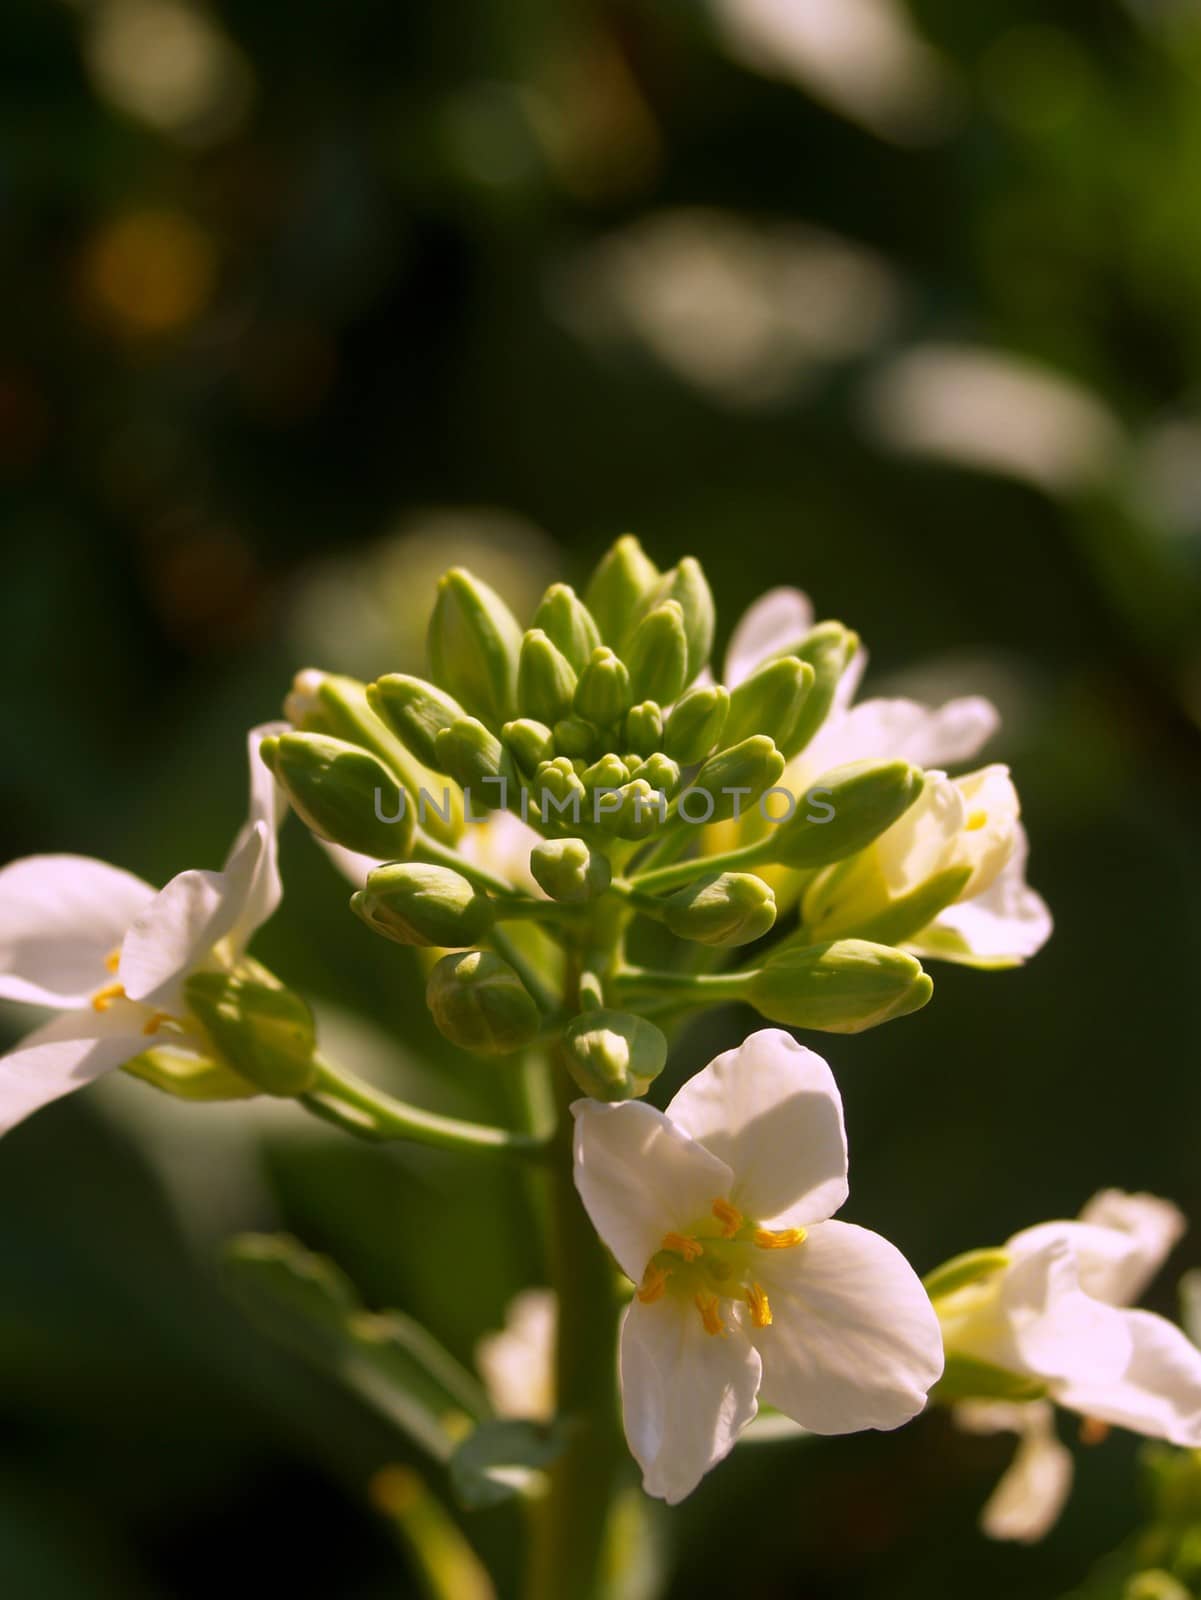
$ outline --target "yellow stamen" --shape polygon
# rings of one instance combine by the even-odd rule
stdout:
[[[121,953],[119,947],[109,953],[105,959],[105,967],[111,973],[116,973],[120,965]]]
[[[143,1034],[147,1036],[155,1034],[165,1022],[173,1021],[171,1014],[163,1011],[155,1011],[145,1023],[142,1030]]]
[[[123,986],[117,982],[99,990],[92,997],[92,1005],[95,1010],[102,1013],[107,1010],[116,999],[124,998],[125,994]]]
[[[685,1262],[692,1263],[704,1253],[702,1244],[697,1240],[672,1231],[663,1236],[661,1248],[682,1256]]]
[[[806,1230],[802,1228],[792,1228],[777,1230],[757,1228],[753,1236],[755,1245],[762,1249],[779,1249],[790,1248],[803,1242],[806,1237]]]
[[[988,819],[987,812],[980,810],[969,814],[965,824],[965,831],[978,831],[986,825]]]
[[[724,1335],[725,1327],[718,1310],[719,1303],[717,1296],[698,1293],[695,1297],[695,1304],[701,1316],[705,1332],[712,1336]]]
[[[754,1326],[758,1328],[763,1328],[771,1325],[773,1320],[771,1309],[767,1294],[759,1283],[751,1283],[746,1292],[747,1300]]]
[[[637,1297],[640,1302],[648,1304],[660,1298],[665,1291],[668,1275],[667,1269],[652,1265],[648,1266],[644,1274],[642,1283],[637,1292]]]
[[[713,1202],[712,1211],[714,1216],[721,1224],[721,1236],[728,1239],[736,1235],[743,1223],[744,1219],[742,1213],[725,1199],[719,1198]]]

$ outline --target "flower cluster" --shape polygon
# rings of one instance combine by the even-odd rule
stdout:
[[[1051,934],[1050,913],[1025,878],[1027,845],[1008,769],[974,762],[999,721],[988,701],[854,700],[866,659],[855,634],[790,589],[771,590],[735,625],[720,682],[711,663],[716,614],[707,579],[691,558],[662,573],[628,536],[602,560],[582,595],[555,583],[524,627],[488,586],[460,568],[441,579],[428,635],[429,680],[393,672],[370,684],[308,668],[297,676],[282,721],[251,733],[251,814],[220,872],[184,871],[159,892],[118,869],[67,855],[18,861],[0,873],[0,996],[62,1011],[0,1062],[0,1128],[118,1065],[180,1099],[280,1094],[353,1134],[529,1156],[569,1183],[626,1284],[619,1363],[626,1436],[648,1493],[678,1502],[734,1445],[763,1402],[813,1435],[901,1426],[936,1398],[970,1428],[1016,1428],[1022,1448],[985,1518],[990,1532],[1027,1539],[1044,1529],[1066,1491],[1071,1461],[1054,1435],[1052,1403],[1182,1445],[1201,1446],[1201,1355],[1163,1318],[1128,1309],[1179,1233],[1181,1217],[1163,1201],[1107,1193],[1076,1222],[1047,1224],[947,1264],[925,1282],[880,1235],[833,1218],[848,1196],[842,1102],[827,1062],[779,1028],[760,1029],[687,1082],[663,1112],[646,1103],[679,1015],[723,1001],[744,1001],[771,1023],[841,1035],[914,1013],[933,993],[923,958],[996,969],[1025,962]],[[247,942],[280,902],[275,831],[289,806],[355,885],[349,906],[378,935],[423,953],[428,1010],[448,1041],[485,1058],[543,1050],[558,1084],[559,1130],[510,1131],[439,1116],[393,1099],[322,1058],[306,1004],[247,954]],[[550,1355],[556,1304],[544,1294],[519,1302],[513,1327],[480,1346],[499,1409],[545,1419],[557,1405]]]

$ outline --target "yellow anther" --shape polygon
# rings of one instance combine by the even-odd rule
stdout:
[[[719,1198],[713,1202],[712,1211],[714,1216],[721,1225],[721,1233],[724,1238],[733,1238],[738,1232],[744,1221],[743,1214],[725,1199]]]
[[[988,820],[987,812],[979,810],[969,814],[965,824],[965,831],[977,831],[984,827]]]
[[[753,1236],[755,1245],[762,1249],[779,1249],[790,1248],[803,1242],[806,1237],[806,1230],[802,1228],[792,1228],[777,1230],[757,1228]]]
[[[640,1302],[648,1304],[658,1300],[665,1291],[668,1274],[667,1269],[653,1265],[648,1266],[644,1274],[642,1283],[637,1292],[637,1297]]]
[[[125,991],[122,985],[118,983],[114,983],[99,990],[92,997],[92,1005],[95,1010],[102,1013],[107,1010],[116,999],[124,998]]]
[[[685,1262],[692,1263],[704,1253],[702,1244],[696,1239],[674,1232],[669,1232],[663,1236],[661,1248],[680,1255]]]
[[[105,958],[105,967],[111,973],[116,973],[120,965],[121,953],[119,948],[115,948]]]
[[[695,1304],[701,1316],[705,1332],[712,1336],[723,1335],[726,1329],[718,1310],[719,1301],[715,1295],[697,1294],[695,1298]]]
[[[173,1021],[171,1014],[163,1011],[155,1011],[145,1023],[142,1030],[143,1034],[147,1036],[155,1034],[165,1022]]]
[[[768,1296],[759,1283],[752,1283],[746,1290],[747,1301],[754,1326],[758,1328],[763,1328],[771,1325],[773,1320]]]

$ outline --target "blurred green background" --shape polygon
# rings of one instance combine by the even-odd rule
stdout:
[[[920,1268],[1078,1206],[1099,1186],[1143,1187],[1174,1198],[1201,1224],[1201,741],[1201,6],[1194,0],[959,0],[558,0],[290,1],[6,0],[0,119],[2,262],[0,688],[7,855],[62,849],[104,856],[159,882],[185,866],[218,865],[243,812],[245,727],[276,714],[294,670],[313,663],[368,675],[416,665],[437,571],[466,561],[526,613],[552,576],[578,582],[615,534],[633,528],[661,564],[701,556],[728,627],[760,589],[795,582],[867,640],[870,692],[991,694],[1006,717],[990,755],[1013,763],[1032,840],[1031,877],[1056,914],[1056,937],[1027,970],[994,976],[935,966],[936,999],[922,1014],[861,1038],[825,1041],[847,1100],[854,1182],[847,1216],[887,1233]],[[284,1107],[185,1107],[122,1078],[45,1111],[0,1147],[0,1581],[14,1597],[201,1597],[225,1585],[345,1598],[416,1594],[415,1577],[364,1490],[379,1465],[413,1458],[400,1435],[247,1326],[217,1283],[219,1241],[241,1228],[287,1229],[342,1263],[369,1302],[409,1310],[464,1358],[540,1266],[521,1180],[429,1152],[361,1148]],[[935,1415],[896,1435],[741,1451],[681,1509],[658,1516],[676,1597],[737,1589],[815,1600],[1062,1596],[1141,1520],[1132,1439],[1079,1452],[1077,1490],[1059,1527],[1033,1551],[986,1544],[974,1522],[1012,1444],[960,1434]],[[334,1052],[432,1105],[505,1116],[504,1069],[452,1061],[422,1007],[417,965],[348,916],[345,885],[293,823],[282,844],[288,899],[255,951],[316,1003]],[[747,1028],[750,1016],[728,1011],[687,1032],[655,1098]],[[474,1518],[469,1534],[511,1585],[519,1524],[508,1508]],[[1179,1271],[1201,1260],[1200,1230],[1188,1237],[1152,1293],[1170,1315]]]

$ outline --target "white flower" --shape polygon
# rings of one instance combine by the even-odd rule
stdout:
[[[847,1158],[841,1099],[827,1063],[783,1032],[769,1028],[715,1059],[679,1091],[665,1115],[642,1102],[575,1102],[575,1181],[589,1216],[624,1272],[640,1287],[622,1325],[620,1367],[626,1434],[648,1493],[678,1503],[731,1448],[763,1400],[816,1434],[895,1428],[918,1414],[943,1367],[937,1319],[916,1275],[894,1246],[864,1228],[828,1220],[847,1197]]]
[[[515,1296],[506,1309],[504,1329],[481,1337],[476,1346],[476,1361],[492,1405],[499,1416],[550,1422],[555,1410],[554,1351],[557,1320],[557,1300],[553,1290],[527,1289]]]
[[[917,887],[923,879],[958,865],[971,864],[975,870],[956,901],[903,943],[916,953],[976,966],[1001,967],[1021,963],[1042,948],[1053,928],[1044,900],[1024,881],[1028,842],[1020,822],[1018,801],[1006,768],[994,765],[953,780],[942,769],[971,760],[997,729],[1000,718],[991,703],[982,697],[958,698],[934,709],[906,699],[872,699],[850,705],[867,661],[861,648],[840,682],[832,709],[810,744],[786,769],[780,784],[799,797],[820,786],[822,775],[851,762],[902,759],[927,770],[927,786],[917,804],[853,864],[857,881],[847,886],[850,864],[840,870],[838,919],[825,918],[820,937],[835,937],[850,928],[852,914],[867,914]],[[775,653],[799,642],[814,622],[813,606],[799,590],[775,589],[755,601],[735,627],[726,661],[726,682],[734,686]],[[810,908],[823,899],[829,879],[811,888]]]
[[[1175,1206],[1154,1196],[1109,1190],[1092,1197],[1076,1221],[1050,1222],[1019,1232],[1003,1247],[1009,1265],[936,1301],[949,1357],[984,1363],[1045,1385],[1049,1400],[1100,1424],[1113,1424],[1184,1447],[1201,1448],[1201,1353],[1178,1328],[1157,1314],[1128,1308],[1139,1296],[1183,1232],[1184,1220]],[[979,1431],[1011,1428],[1022,1436],[1016,1457],[984,1513],[984,1528],[996,1538],[1039,1539],[1058,1515],[1071,1483],[1071,1457],[1055,1439],[1050,1404],[1037,1401],[1016,1405],[972,1402],[955,1408],[964,1425]]]
[[[277,727],[269,724],[249,734],[251,811],[220,872],[192,870],[179,874],[158,892],[135,876],[99,861],[70,855],[30,856],[0,870],[0,998],[52,1008],[61,1012],[0,1059],[0,1134],[39,1108],[133,1059],[157,1041],[184,1052],[204,1050],[204,1042],[186,1019],[182,988],[190,972],[237,962],[255,931],[273,914],[282,896],[275,849],[280,806],[272,777],[258,757],[258,744]]]

